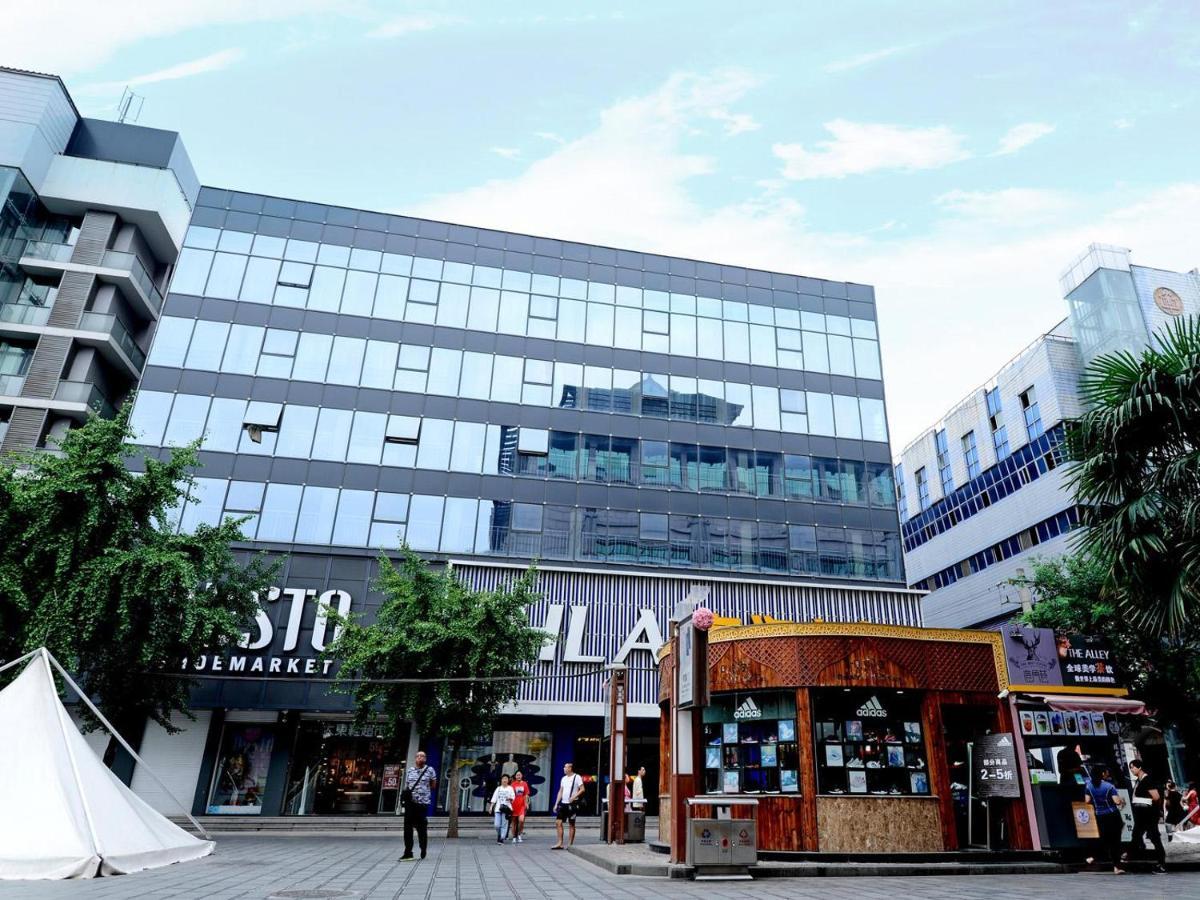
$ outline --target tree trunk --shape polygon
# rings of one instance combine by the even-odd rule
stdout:
[[[103,757],[104,764],[127,786],[131,785],[136,761],[119,743],[116,738],[110,735]],[[123,738],[136,750],[140,749],[143,735],[146,725],[146,719],[141,714],[124,716],[113,722]]]
[[[447,766],[447,775],[451,780],[447,794],[449,804],[447,830],[446,838],[456,840],[459,836],[458,828],[459,818],[459,809],[461,798],[461,787],[458,772],[459,742],[456,740],[452,742],[449,762]]]

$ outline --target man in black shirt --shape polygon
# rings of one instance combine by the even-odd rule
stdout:
[[[1129,853],[1125,854],[1126,859],[1136,855],[1141,855],[1145,848],[1144,837],[1149,836],[1156,855],[1156,865],[1152,871],[1157,874],[1165,873],[1165,851],[1158,825],[1162,815],[1162,793],[1157,783],[1153,780],[1140,759],[1133,759],[1128,766],[1134,783],[1132,798],[1132,807],[1134,826]]]

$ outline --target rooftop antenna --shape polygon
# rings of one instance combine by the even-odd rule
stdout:
[[[127,86],[124,90],[118,106],[118,123],[136,123],[140,116],[145,97],[135,93]]]

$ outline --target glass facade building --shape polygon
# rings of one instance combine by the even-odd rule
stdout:
[[[182,527],[247,514],[249,535],[259,543],[374,548],[406,543],[430,552],[903,583],[872,291],[867,287],[641,254],[204,188],[188,233],[133,416],[142,443],[163,448],[204,437],[197,502],[183,510]]]
[[[208,677],[192,695],[199,718],[163,744],[192,747],[196,769],[179,785],[200,812],[310,814],[388,811],[387,773],[422,745],[440,765],[439,738],[350,723],[347,698],[330,690],[325,607],[371,616],[381,600],[374,585],[378,554],[405,543],[479,588],[493,588],[536,560],[542,599],[530,610],[531,622],[551,636],[536,673],[490,735],[479,736],[463,811],[480,810],[498,771],[520,767],[534,787],[533,810],[547,810],[549,776],[568,760],[593,773],[601,737],[604,662],[629,664],[630,766],[646,765],[652,799],[658,764],[657,655],[677,602],[699,587],[723,616],[920,624],[917,594],[905,588],[872,288],[223,190],[201,189],[132,412],[137,441],[153,455],[202,438],[196,492],[173,523],[185,530],[229,516],[245,518],[246,547],[284,555],[283,570],[241,648],[181,664]],[[254,792],[233,790],[248,755],[256,755]]]

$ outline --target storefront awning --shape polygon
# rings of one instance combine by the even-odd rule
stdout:
[[[1027,696],[1046,703],[1053,710],[1071,712],[1089,711],[1109,713],[1115,715],[1148,715],[1145,704],[1141,701],[1110,697],[1040,694],[1031,694]]]

